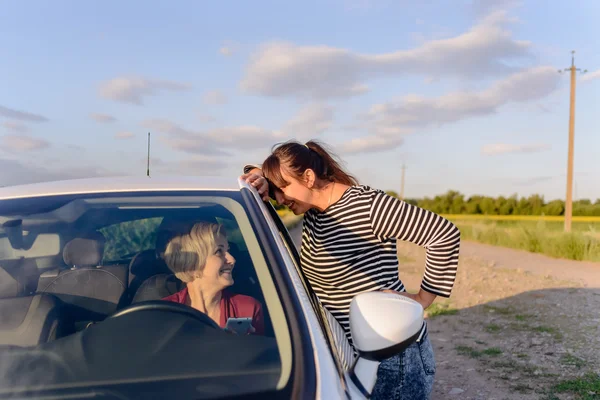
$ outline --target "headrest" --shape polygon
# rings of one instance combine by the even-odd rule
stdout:
[[[63,250],[63,259],[66,265],[73,267],[77,267],[98,266],[102,260],[104,252],[105,238],[100,232],[91,232],[73,239],[66,244]]]

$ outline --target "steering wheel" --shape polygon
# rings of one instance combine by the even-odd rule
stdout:
[[[168,301],[157,300],[147,301],[136,303],[116,312],[106,319],[116,318],[135,313],[147,311],[152,311],[169,312],[184,315],[211,327],[217,329],[221,329],[220,326],[207,315],[189,306]]]

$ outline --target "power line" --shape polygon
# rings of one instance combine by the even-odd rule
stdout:
[[[576,72],[586,73],[587,71],[575,67],[574,57],[575,51],[571,51],[572,57],[572,62],[570,67],[563,70],[559,70],[559,74],[570,70],[571,85],[570,83],[570,106],[569,129],[568,152],[567,179],[566,197],[565,206],[565,223],[564,228],[565,232],[571,232],[573,191],[573,174],[574,152],[574,136],[575,114],[575,104],[576,82]]]

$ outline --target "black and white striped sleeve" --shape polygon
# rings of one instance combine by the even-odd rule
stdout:
[[[380,190],[374,194],[370,215],[370,219],[374,233],[382,241],[392,238],[410,242],[426,248],[426,266],[421,288],[426,291],[442,297],[449,297],[455,281],[459,257],[460,239],[460,231],[452,222],[432,212],[410,204],[388,195]]]

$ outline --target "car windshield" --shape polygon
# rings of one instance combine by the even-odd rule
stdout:
[[[287,385],[292,369],[290,333],[263,249],[239,191],[194,191],[190,192],[151,192],[68,195],[0,200],[0,378],[0,395],[50,391],[54,394],[93,388],[96,393],[118,393],[123,399],[152,395],[170,398],[216,398],[256,393],[275,393]]]

